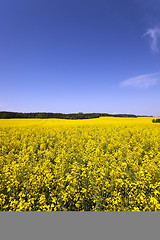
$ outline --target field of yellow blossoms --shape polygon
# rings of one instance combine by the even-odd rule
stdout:
[[[43,119],[8,119],[0,120],[0,211],[155,211],[160,210],[160,124],[151,122],[153,118],[148,117],[128,118],[102,117],[98,119],[79,120]]]

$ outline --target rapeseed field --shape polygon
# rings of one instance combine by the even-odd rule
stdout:
[[[41,119],[10,119],[0,120],[0,211],[156,211],[160,210],[160,124],[154,124],[151,117],[125,118],[104,117],[99,119],[79,120]]]

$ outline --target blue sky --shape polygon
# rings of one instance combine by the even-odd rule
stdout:
[[[123,113],[144,114],[158,116],[160,115],[160,0],[154,0],[68,0],[0,0],[0,111],[39,112],[37,111],[70,113],[75,112],[92,112]]]

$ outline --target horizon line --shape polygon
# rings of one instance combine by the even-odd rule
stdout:
[[[13,111],[3,110],[1,111],[0,112],[1,114],[2,112],[9,113],[20,113],[25,114],[38,113],[42,113],[57,114],[62,114],[66,115],[71,114],[101,114],[114,115],[112,116],[117,115],[130,115],[137,116],[137,117],[139,116],[142,117],[140,116],[144,117],[142,116],[147,117],[160,117],[160,116],[150,115],[146,114],[142,114],[126,113],[115,113],[99,112],[72,112],[68,113],[60,112],[53,112],[37,111],[29,112]]]

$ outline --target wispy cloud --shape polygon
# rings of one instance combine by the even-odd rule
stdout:
[[[160,33],[160,28],[156,27],[152,28],[149,28],[143,36],[148,36],[150,39],[150,46],[152,50],[152,51],[158,53],[159,51],[159,49],[160,45],[159,47]]]
[[[143,88],[147,88],[158,84],[159,81],[160,83],[160,73],[153,73],[151,74],[147,74],[141,75],[131,78],[128,79],[123,81],[120,83],[120,87],[125,88],[123,87],[128,87]]]

